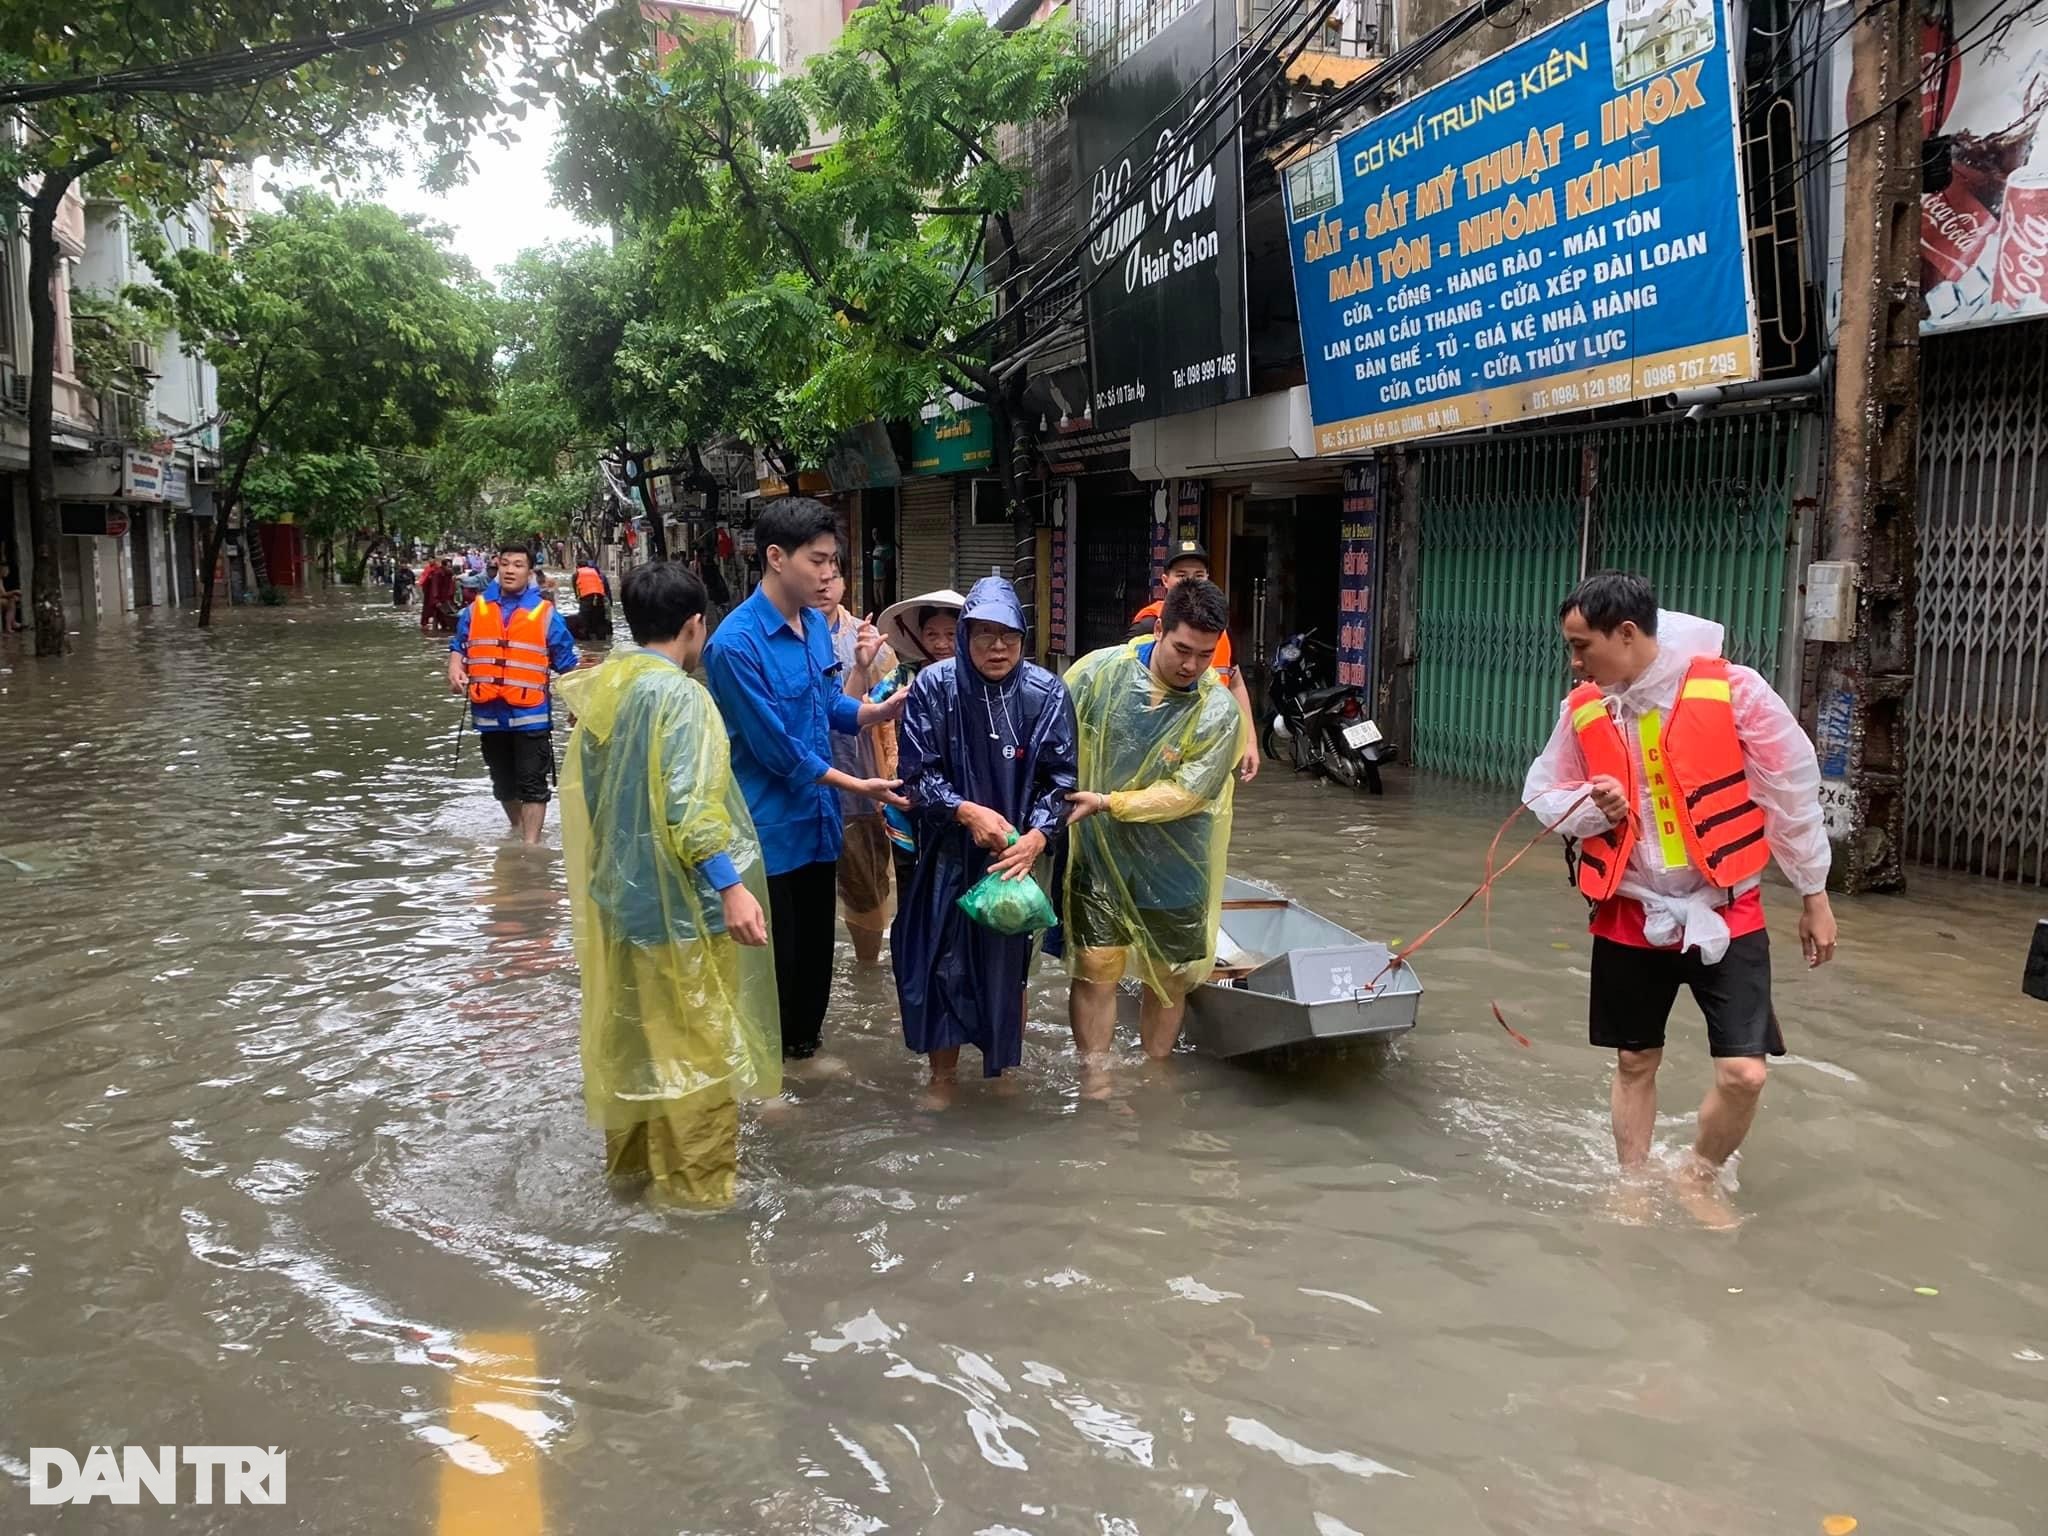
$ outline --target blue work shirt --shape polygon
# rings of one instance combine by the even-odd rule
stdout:
[[[553,727],[549,700],[533,709],[517,709],[502,701],[471,705],[473,718],[477,731],[547,732]],[[547,640],[551,668],[558,673],[572,671],[581,663],[574,638],[558,610],[551,615]],[[466,656],[474,600],[462,607],[449,648]],[[512,606],[518,609],[531,609],[543,600],[540,591],[530,582]],[[504,602],[498,583],[492,580],[479,595],[493,603]]]
[[[841,814],[836,791],[820,781],[830,767],[830,730],[851,734],[859,730],[860,701],[848,696],[826,622],[818,610],[801,610],[801,638],[760,588],[727,615],[706,647],[704,665],[709,685],[730,735],[732,764],[761,843],[766,873],[773,876],[839,857],[842,844]]]

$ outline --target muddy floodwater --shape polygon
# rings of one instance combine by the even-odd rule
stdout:
[[[1805,974],[1783,887],[1768,892],[1790,1058],[1776,1065],[1740,1173],[1738,1230],[1703,1231],[1665,1190],[1617,1190],[1606,1121],[1606,1060],[1583,1044],[1587,940],[1555,850],[1543,848],[1421,954],[1421,1028],[1379,1056],[1254,1072],[1189,1057],[1123,1074],[1109,1104],[1079,1098],[1058,978],[1040,977],[1022,1081],[1006,1095],[970,1079],[950,1112],[919,1108],[920,1066],[901,1049],[886,972],[858,973],[844,943],[828,1046],[850,1069],[748,1119],[740,1208],[717,1218],[661,1213],[611,1196],[578,1097],[576,976],[554,814],[543,850],[506,847],[471,736],[452,767],[459,712],[412,614],[344,600],[227,615],[211,635],[172,615],[91,637],[58,666],[0,653],[0,763],[0,1531],[942,1533],[1803,1536],[1849,1517],[1869,1536],[2041,1536],[2048,1515],[2048,1010],[2016,990],[2039,895],[1917,872],[1911,896],[1842,903],[1840,964]],[[1398,771],[1383,801],[1269,774],[1240,799],[1232,865],[1372,938],[1411,938],[1466,893],[1506,801]],[[31,1447],[276,1445],[290,1457],[284,1508],[32,1508]],[[1685,1146],[1709,1069],[1697,1013],[1681,1001],[1665,1071],[1659,1148]],[[1494,1001],[1534,1045],[1519,1048],[1491,1017]]]

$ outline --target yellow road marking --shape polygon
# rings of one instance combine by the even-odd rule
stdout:
[[[528,1413],[537,1371],[532,1335],[521,1333],[465,1335],[457,1348],[466,1361],[455,1373],[450,1396],[449,1429],[469,1448],[469,1454],[445,1459],[441,1471],[437,1536],[539,1536],[544,1527],[539,1479],[539,1448],[511,1422]]]

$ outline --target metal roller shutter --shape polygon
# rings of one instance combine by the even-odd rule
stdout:
[[[905,479],[900,489],[898,543],[899,592],[905,597],[953,586],[952,514],[953,480],[945,476]]]
[[[962,494],[958,511],[958,555],[957,570],[960,591],[965,592],[977,581],[993,573],[1009,577],[1013,574],[1015,542],[1013,530],[1006,519],[975,526],[973,504],[978,499],[986,516],[1000,518],[1002,503],[1000,483],[989,479],[970,482],[976,494]]]
[[[1414,761],[1422,769],[1514,787],[1551,730],[1570,680],[1556,627],[1556,604],[1578,578],[1582,453],[1590,447],[1598,456],[1598,529],[1589,564],[1637,570],[1651,577],[1665,606],[1723,622],[1727,657],[1773,678],[1779,655],[1801,419],[1795,412],[1760,412],[1501,437],[1422,452],[1420,587]]]
[[[2048,630],[2041,618],[2048,601],[2048,474],[2048,320],[2035,319],[1922,340],[1918,615],[1905,834],[1907,856],[1991,877],[2048,886]]]

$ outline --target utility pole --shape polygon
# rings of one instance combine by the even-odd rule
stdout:
[[[1817,541],[1822,565],[1809,574],[1813,729],[1822,765],[1822,802],[1834,855],[1832,882],[1848,893],[1903,889],[1901,851],[1914,648],[1921,293],[1919,278],[1922,172],[1919,18],[1918,5],[1891,0],[1863,11],[1853,26],[1841,289],[1828,490]]]

